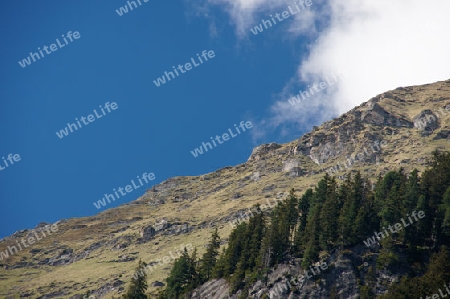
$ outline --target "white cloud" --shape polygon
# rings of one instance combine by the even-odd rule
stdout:
[[[255,15],[261,12],[265,11],[269,11],[276,8],[280,6],[284,3],[286,3],[286,0],[207,0],[210,4],[222,6],[230,15],[233,23],[236,27],[236,31],[239,37],[245,36],[248,32],[250,26],[254,23],[254,19]]]
[[[280,93],[270,108],[270,117],[265,122],[261,123],[261,127],[270,128],[296,123],[303,126],[313,123],[318,124],[334,115],[343,113],[380,93],[397,87],[429,83],[450,78],[450,42],[448,35],[450,19],[447,15],[450,10],[450,0],[329,0],[328,4],[313,0],[312,10],[295,16],[288,29],[279,27],[295,39],[300,33],[311,32],[310,54],[298,53],[299,57],[304,57],[298,67],[298,71],[284,87],[280,87]],[[229,14],[239,37],[250,34],[249,27],[255,24],[255,16],[288,6],[292,2],[273,0],[208,0],[210,4],[221,4]],[[307,101],[292,106],[286,101],[303,86],[312,85],[344,69],[349,71],[349,75],[338,82],[335,87],[323,90]],[[327,17],[327,27],[318,32],[313,21],[322,20]],[[311,121],[312,114],[317,118]],[[254,130],[262,135],[261,130]]]
[[[450,24],[449,18],[445,14],[450,8],[450,2],[445,0],[425,1],[409,0],[392,1],[352,0],[334,0],[331,5],[332,17],[330,26],[313,45],[311,54],[299,67],[300,78],[308,82],[314,81],[321,77],[341,69],[347,69],[351,75],[341,81],[338,90],[332,94],[330,99],[335,103],[340,114],[378,94],[387,90],[402,86],[428,83],[449,78],[450,64],[450,42],[445,37]]]

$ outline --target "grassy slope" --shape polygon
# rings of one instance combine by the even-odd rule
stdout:
[[[201,255],[215,225],[219,226],[219,232],[222,238],[226,238],[231,230],[231,225],[219,220],[238,211],[252,206],[256,203],[265,203],[268,198],[272,200],[281,192],[286,192],[293,187],[301,194],[308,188],[315,185],[324,174],[321,170],[332,166],[338,161],[344,161],[344,156],[333,159],[322,165],[317,165],[309,157],[288,155],[289,151],[298,141],[293,141],[268,154],[263,161],[254,161],[242,164],[235,167],[225,168],[201,177],[176,177],[158,185],[156,193],[149,191],[139,199],[129,204],[105,211],[93,217],[70,219],[59,225],[59,232],[32,246],[44,251],[33,255],[26,249],[14,255],[6,261],[6,265],[12,265],[20,261],[35,262],[52,257],[63,248],[72,248],[76,254],[96,242],[106,242],[100,248],[91,252],[89,257],[66,266],[43,266],[27,268],[7,269],[0,268],[0,296],[19,292],[32,294],[32,298],[64,289],[69,294],[57,298],[67,298],[71,295],[97,289],[109,281],[118,278],[128,283],[139,259],[148,262],[167,256],[182,244],[191,243]],[[366,125],[364,130],[354,138],[361,141],[365,132],[374,131],[382,135],[388,142],[381,155],[384,161],[378,165],[358,162],[349,170],[354,171],[358,170],[374,179],[377,175],[399,167],[402,160],[411,159],[410,163],[400,165],[409,170],[415,167],[422,171],[425,163],[416,158],[428,157],[435,148],[450,149],[448,140],[432,140],[436,133],[428,137],[420,137],[418,129],[395,128],[395,135],[390,134],[384,128]],[[378,103],[388,111],[396,115],[403,115],[410,120],[422,110],[429,109],[436,111],[441,107],[450,103],[450,84],[438,83],[434,85],[413,88],[411,95],[405,102],[399,102],[386,97]],[[157,218],[166,217],[169,222],[188,222],[197,228],[187,234],[164,236],[158,235],[155,239],[143,244],[136,243],[141,227],[154,224]],[[307,174],[300,177],[292,177],[282,172],[283,161],[294,158],[300,160],[302,169],[306,170]],[[156,280],[163,281],[170,269],[170,264],[166,264],[149,273],[148,284]],[[123,249],[113,250],[114,240],[124,241],[127,237],[131,239],[129,246]],[[186,192],[190,193],[189,199],[182,202],[172,202],[172,198]],[[124,254],[137,257],[133,262],[113,262]],[[165,198],[166,204],[154,206],[148,204],[157,198]],[[402,89],[390,92],[404,99],[407,94]],[[250,178],[255,171],[259,171],[261,175],[260,180],[256,181]],[[119,220],[130,220],[135,217],[142,217],[142,220],[120,223]],[[440,118],[441,124],[449,125],[449,117]],[[0,251],[5,250],[8,243],[3,240],[0,244]],[[321,126],[314,133],[330,133]],[[273,190],[263,192],[263,188],[274,184]],[[238,192],[243,196],[234,200],[233,195]],[[118,292],[111,292],[105,298],[110,298]],[[121,232],[116,231],[127,226],[131,227]],[[74,229],[76,225],[86,225],[86,227]],[[221,185],[228,185],[218,190],[213,190]],[[348,117],[346,122],[353,122],[352,117]],[[149,291],[155,291],[155,287],[149,287]],[[334,175],[343,175],[343,171]],[[438,102],[433,100],[441,98]],[[200,225],[206,226],[200,229]]]

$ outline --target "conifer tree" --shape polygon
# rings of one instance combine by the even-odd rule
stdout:
[[[354,224],[356,220],[360,206],[361,200],[362,202],[364,196],[363,191],[363,182],[359,173],[357,173],[353,179],[354,180],[349,179],[349,181],[341,187],[340,195],[345,195],[343,205],[338,220],[339,224],[340,240],[342,245],[346,246],[353,245],[358,242],[354,235]]]
[[[291,189],[285,204],[283,205],[285,209],[287,215],[287,219],[289,228],[289,232],[290,238],[293,234],[294,228],[296,227],[298,219],[298,199],[295,195],[295,190]]]
[[[320,204],[316,204],[312,209],[310,214],[308,218],[307,226],[305,232],[305,237],[302,243],[306,245],[305,248],[302,262],[302,266],[305,268],[309,267],[311,263],[318,259],[320,249],[319,245],[320,221],[319,214],[320,216]]]
[[[200,267],[200,271],[202,279],[202,282],[208,280],[212,277],[213,273],[213,269],[215,266],[219,252],[220,244],[220,236],[219,238],[217,227],[211,236],[211,240],[206,251],[203,256],[201,260]]]
[[[414,169],[409,175],[406,185],[405,196],[405,208],[402,218],[405,218],[406,214],[410,213],[416,210],[421,193],[420,187],[420,183],[417,169]],[[415,223],[412,225],[410,225],[404,228],[404,232],[401,238],[403,244],[407,246],[410,250],[415,251],[417,240],[417,224]]]
[[[307,218],[309,213],[310,203],[312,199],[313,195],[313,189],[307,189],[305,193],[299,201],[298,205],[299,219],[299,224],[295,233],[294,242],[294,251],[297,256],[302,256],[304,246],[302,244],[303,240],[305,240],[305,235],[304,237],[307,222]]]
[[[388,225],[392,226],[403,218],[408,222],[406,214],[414,211],[424,211],[426,217],[417,221],[402,229],[399,234],[390,233],[380,241],[381,249],[376,259],[378,267],[396,271],[396,266],[401,265],[409,274],[417,277],[403,277],[400,281],[389,288],[389,293],[382,296],[384,298],[415,298],[432,294],[446,281],[450,281],[450,257],[445,245],[450,243],[450,172],[450,154],[435,156],[432,167],[426,170],[420,179],[416,170],[406,176],[403,170],[389,172],[384,177],[380,176],[373,191],[369,182],[357,172],[352,179],[350,175],[340,186],[327,175],[318,183],[314,191],[309,188],[299,201],[292,189],[286,201],[277,205],[272,211],[267,226],[262,212],[255,215],[247,222],[241,223],[231,232],[227,246],[218,257],[218,245],[215,252],[207,251],[198,265],[195,256],[183,255],[173,268],[169,278],[166,291],[161,294],[161,299],[180,298],[202,282],[213,277],[224,277],[228,280],[231,292],[244,289],[241,297],[245,297],[252,283],[271,270],[270,268],[284,261],[293,252],[302,257],[302,267],[307,268],[318,259],[320,250],[330,250],[337,245],[348,246],[359,244],[364,240],[373,235],[374,231],[385,234]],[[374,268],[370,268],[360,287],[360,298],[374,298],[377,292]],[[209,249],[215,248],[211,244],[218,244],[218,239],[213,234]],[[429,262],[429,252],[439,252]],[[198,272],[203,273],[203,280],[198,280]],[[334,289],[330,296],[338,297]],[[422,271],[429,265],[425,275]],[[267,284],[268,279],[261,278]]]
[[[197,275],[196,273],[194,261],[190,258],[186,248],[185,247],[182,256],[175,261],[172,269],[167,280],[167,284],[166,293],[169,299],[178,299],[182,295],[191,290],[196,286],[193,282],[194,282]]]
[[[351,193],[351,186],[352,184],[351,177],[350,174],[339,188],[338,193],[338,200],[340,208],[338,219],[338,243],[342,249],[345,245],[346,246],[350,243],[349,238],[350,233],[351,235],[352,228],[352,224],[351,219],[348,215],[348,210],[350,209],[351,201],[350,203]]]
[[[244,247],[244,252],[248,250],[248,259],[247,266],[248,270],[252,271],[256,269],[260,264],[258,260],[259,255],[261,250],[262,240],[266,232],[266,227],[264,215],[261,213],[259,213],[250,219],[248,229],[248,236],[249,242],[246,249]],[[255,208],[259,209],[259,205]]]
[[[145,293],[147,289],[147,275],[145,270],[146,264],[144,263],[140,260],[134,276],[132,277],[130,286],[129,287],[127,291],[123,296],[124,299],[146,299],[147,297]]]
[[[443,203],[440,208],[443,215],[443,219],[441,227],[442,227],[442,232],[448,241],[450,237],[450,187],[448,187],[443,197]],[[446,243],[449,244],[450,244],[450,243]]]
[[[230,279],[231,291],[232,293],[238,290],[244,286],[245,284],[245,273],[246,263],[245,258],[242,257],[239,261],[237,265],[236,270],[233,274],[233,275]]]
[[[225,257],[226,247],[224,247],[221,253],[220,253],[215,266],[213,270],[213,277],[216,278],[221,278],[225,276],[225,271],[226,259]]]
[[[327,250],[335,243],[337,236],[337,220],[339,213],[339,206],[337,190],[336,191],[337,186],[336,182],[334,178],[329,181],[329,185],[327,188],[327,196],[320,213],[320,225],[321,229],[320,238],[320,243],[322,248]]]
[[[424,211],[426,217],[422,219],[416,223],[413,225],[417,228],[417,232],[416,239],[417,244],[421,244],[424,245],[428,243],[432,234],[432,222],[431,209],[427,200],[424,194],[422,194],[419,198],[416,211]]]
[[[243,243],[245,238],[245,234],[247,230],[247,223],[242,221],[231,233],[229,239],[228,246],[224,253],[224,262],[223,260],[224,268],[224,276],[228,276],[234,273],[236,266],[239,261],[243,248],[244,244]]]
[[[418,171],[419,170],[415,169],[409,174],[408,179],[406,184],[405,201],[405,207],[407,212],[412,211],[416,208],[420,194],[420,184],[418,175]]]

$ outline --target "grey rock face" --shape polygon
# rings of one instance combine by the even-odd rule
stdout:
[[[154,281],[151,285],[151,286],[156,287],[161,287],[165,286],[165,284],[159,281]]]
[[[437,133],[437,134],[434,138],[434,140],[447,139],[449,139],[450,137],[450,130],[441,130],[441,131]]]
[[[188,233],[195,228],[188,223],[178,223],[180,222],[169,223],[165,218],[156,222],[154,226],[153,225],[142,227],[140,231],[141,238],[140,242],[146,242],[151,240],[155,238],[155,236],[159,234],[164,235],[176,235],[186,233]]]
[[[360,120],[364,123],[380,126],[403,127],[413,128],[413,123],[403,118],[397,117],[389,113],[376,103],[373,103],[367,110],[362,112]]]
[[[359,298],[359,287],[358,283],[362,273],[366,274],[370,267],[375,267],[379,249],[381,248],[376,247],[369,249],[361,245],[357,245],[351,250],[347,250],[341,251],[335,250],[331,252],[322,260],[311,266],[310,269],[303,269],[300,265],[302,260],[293,258],[283,264],[279,264],[276,268],[272,268],[267,277],[267,282],[257,281],[249,287],[249,294],[247,298],[258,299],[266,298],[287,299],[322,299],[329,298],[331,291],[335,292],[340,298],[346,298],[354,299]],[[229,295],[229,287],[225,279],[211,280],[194,290],[190,298],[195,299],[221,299],[225,298],[234,299],[240,298],[241,290],[235,294]],[[376,288],[378,294],[384,294],[387,290],[387,285],[398,279],[397,275],[390,274],[380,271],[378,275]],[[366,255],[372,257],[363,261],[361,257]],[[328,266],[318,270],[318,268],[324,263]],[[311,273],[311,268],[315,269],[316,274]],[[382,281],[389,281],[390,283],[385,283]]]
[[[414,123],[414,127],[418,128],[421,132],[422,136],[426,136],[430,135],[433,131],[440,127],[439,121],[439,117],[430,110],[426,109],[428,110],[424,110],[413,118]]]
[[[264,144],[254,148],[248,160],[249,161],[257,161],[264,157],[264,156],[270,152],[282,147],[282,146],[276,143],[272,143],[268,144]]]

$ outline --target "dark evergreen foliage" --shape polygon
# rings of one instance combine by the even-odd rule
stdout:
[[[123,299],[146,299],[147,297],[146,292],[147,288],[147,284],[146,280],[147,278],[145,269],[146,265],[146,264],[141,261],[140,260],[134,276],[132,277],[130,286],[129,287],[127,292],[123,295]]]
[[[200,260],[185,253],[175,264],[169,277],[166,290],[160,298],[179,298],[207,280],[214,278],[227,278],[232,291],[245,290],[257,279],[265,281],[264,277],[270,268],[293,257],[303,257],[302,266],[306,268],[318,260],[320,253],[336,249],[349,249],[356,245],[361,245],[376,232],[387,232],[389,227],[409,217],[413,211],[423,211],[426,216],[376,241],[381,244],[381,249],[377,253],[377,269],[384,268],[391,270],[402,268],[410,272],[410,277],[403,277],[400,282],[391,286],[389,293],[383,298],[416,298],[433,294],[443,285],[450,282],[450,260],[449,251],[446,246],[450,246],[450,153],[435,153],[431,167],[421,175],[415,170],[408,174],[402,169],[390,172],[382,177],[373,185],[358,173],[350,176],[340,185],[327,174],[318,183],[314,190],[308,189],[299,200],[292,189],[286,200],[279,203],[267,216],[260,212],[253,215],[248,222],[241,223],[230,234],[228,243],[219,255],[219,235],[214,232],[207,250]],[[361,279],[360,292],[361,298],[375,298],[376,290],[375,263],[365,271]],[[337,298],[336,289],[330,289],[330,298]]]

